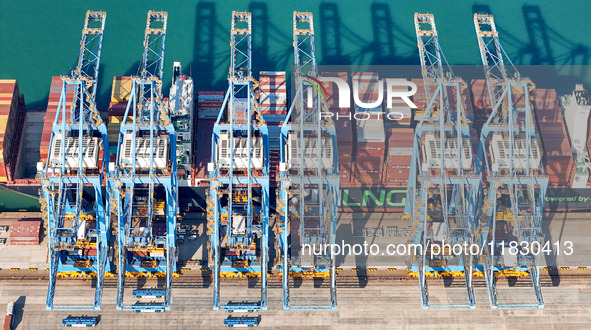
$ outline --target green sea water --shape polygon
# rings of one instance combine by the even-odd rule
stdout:
[[[292,37],[292,11],[313,11],[315,18],[317,60],[321,64],[418,64],[418,59],[413,19],[414,12],[429,12],[435,15],[440,42],[450,64],[481,64],[472,17],[474,11],[494,13],[503,46],[516,64],[586,64],[591,53],[591,19],[591,4],[585,1],[425,1],[335,1],[331,2],[301,1],[112,1],[45,1],[33,0],[25,2],[1,0],[0,5],[0,78],[16,78],[30,110],[45,109],[52,75],[66,74],[76,55],[86,9],[107,11],[97,103],[102,110],[108,107],[113,76],[135,74],[141,56],[143,33],[148,9],[165,10],[169,13],[164,74],[165,92],[170,85],[172,61],[181,61],[186,71],[190,69],[199,90],[225,89],[229,58],[229,38],[230,16],[232,10],[250,10],[253,14],[253,70],[289,70],[293,60]]]
[[[10,211],[14,212],[17,211],[21,211],[38,212],[40,208],[39,200],[28,195],[20,193],[0,187],[0,212]]]

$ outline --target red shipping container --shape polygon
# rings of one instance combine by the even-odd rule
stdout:
[[[390,143],[398,141],[412,141],[414,138],[414,129],[412,128],[395,128],[388,130],[388,137],[389,143]]]
[[[412,161],[412,155],[408,155],[410,156],[388,156],[386,165],[389,167],[396,166],[410,166]]]
[[[562,156],[560,157],[547,157],[545,167],[545,169],[548,174],[557,174],[566,173],[572,169],[573,161],[573,156]]]
[[[370,159],[375,158],[380,158],[384,157],[385,151],[385,147],[384,143],[380,142],[357,142],[357,159],[366,157]]]
[[[402,168],[387,167],[386,172],[384,176],[384,181],[387,182],[395,181],[396,182],[402,180],[407,180],[409,177],[410,170],[407,168]]]
[[[34,244],[39,244],[40,240],[40,232],[42,221],[38,220],[20,220],[16,221],[13,221],[10,227],[11,228],[10,237],[10,245],[23,245],[23,243]]]
[[[355,163],[355,173],[380,174],[383,168],[384,163],[383,163],[382,159],[376,159],[363,159],[361,160],[357,159]]]
[[[381,176],[378,174],[362,173],[358,172],[354,172],[352,177],[351,182],[359,186],[370,186],[381,185]]]

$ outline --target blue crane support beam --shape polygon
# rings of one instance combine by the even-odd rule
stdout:
[[[428,253],[429,247],[445,243],[471,246],[475,238],[474,224],[481,179],[474,172],[472,152],[470,144],[470,123],[464,110],[464,92],[467,84],[460,78],[455,77],[444,56],[438,41],[438,36],[433,15],[416,13],[414,17],[423,78],[428,102],[425,112],[415,130],[411,168],[405,214],[412,220],[414,231],[412,243],[421,245],[422,249],[411,259],[411,268],[417,272],[420,286],[423,309],[471,309],[476,308],[472,284],[472,276],[475,262],[473,256],[465,254],[455,255],[449,254],[433,256]],[[429,294],[426,271],[443,271],[462,272],[465,281],[467,297],[465,303],[433,304],[429,303]]]
[[[106,127],[102,120],[96,107],[95,99],[106,13],[101,11],[87,11],[78,55],[67,75],[61,77],[63,84],[57,111],[52,130],[49,156],[45,163],[39,162],[37,167],[42,184],[40,201],[48,234],[49,274],[49,284],[46,305],[47,310],[100,310],[104,273],[110,271],[110,265],[107,261],[107,247],[109,236],[109,222],[105,214],[103,193],[101,188],[109,157],[107,152],[101,159],[99,150],[108,150],[108,137]],[[93,305],[54,305],[54,299],[57,277],[69,275],[95,276],[97,281]]]
[[[486,248],[483,255],[484,271],[490,302],[492,308],[542,308],[544,304],[539,279],[540,260],[536,253],[530,249],[529,253],[520,249],[516,255],[502,250],[501,238],[497,239],[497,228],[507,227],[518,242],[543,244],[542,225],[542,207],[548,183],[548,177],[544,175],[541,153],[537,140],[530,94],[535,87],[531,80],[521,76],[506,54],[501,45],[492,15],[474,14],[474,21],[492,109],[492,113],[482,128],[476,162],[477,168],[489,183],[483,194],[481,204],[480,239]],[[535,297],[535,303],[499,303],[495,279],[497,272],[520,270],[529,272]],[[525,100],[524,108],[518,111],[516,99],[521,95]],[[519,119],[519,111],[525,115]]]
[[[108,182],[112,206],[109,211],[117,220],[117,244],[118,278],[117,310],[148,311],[160,312],[170,310],[171,296],[171,283],[177,260],[176,249],[176,224],[178,209],[178,190],[176,160],[176,133],[164,104],[161,91],[167,21],[167,12],[149,11],[147,16],[142,59],[136,75],[132,77],[133,82],[130,96],[120,128],[116,162],[109,165],[110,178]],[[150,290],[159,292],[156,300],[148,303],[139,301],[133,304],[125,303],[124,294],[125,278],[130,276],[165,277],[164,288]],[[134,292],[134,297],[142,296]]]
[[[317,310],[337,308],[336,275],[335,255],[325,249],[318,256],[309,249],[307,255],[305,247],[320,249],[323,245],[335,243],[339,183],[337,142],[334,124],[330,119],[322,118],[321,111],[327,111],[325,95],[321,94],[317,81],[318,73],[315,60],[313,17],[311,12],[293,12],[293,30],[296,92],[287,116],[281,129],[280,174],[277,210],[283,221],[280,230],[280,244],[282,251],[282,275],[284,310]],[[323,305],[293,305],[289,288],[289,279],[292,275],[308,277],[330,277],[330,303]]]
[[[212,141],[212,159],[208,166],[210,185],[207,201],[207,233],[210,237],[208,249],[208,261],[213,270],[213,310],[237,311],[241,310],[254,311],[267,309],[267,286],[269,222],[269,142],[267,126],[258,109],[258,102],[254,94],[259,85],[252,76],[251,65],[251,57],[252,17],[250,12],[241,12],[233,11],[231,27],[231,60],[228,79],[229,85],[218,117],[213,130]],[[261,289],[260,299],[253,301],[230,301],[220,308],[220,277],[236,275],[260,277]]]

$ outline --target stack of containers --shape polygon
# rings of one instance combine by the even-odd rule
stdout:
[[[24,96],[20,94],[16,80],[0,80],[0,182],[4,182],[13,181],[17,167],[26,114],[26,109],[24,101]]]
[[[129,99],[133,85],[133,81],[130,76],[113,76],[113,81],[111,99],[111,104],[122,103],[127,103]]]
[[[50,91],[48,99],[48,104],[44,120],[43,130],[40,147],[40,160],[45,164],[48,157],[53,124],[55,120],[59,105],[63,83],[60,76],[52,76]],[[74,95],[74,85],[67,86],[66,95],[66,108],[70,110]],[[66,110],[66,121],[69,117],[69,110]]]
[[[413,98],[413,102],[420,109],[415,112],[414,121],[418,122],[422,119],[422,115],[426,109],[428,102],[424,85],[423,79],[412,79],[411,81],[417,86],[417,90]],[[470,93],[470,89],[466,88],[462,93],[462,99],[467,118],[471,121],[474,121],[474,114],[473,105],[471,101]],[[456,98],[455,91],[452,87],[448,87],[447,93],[449,98],[448,101],[451,107],[455,106]],[[486,93],[485,97],[489,97]],[[483,82],[485,80],[480,80]]]
[[[45,115],[44,111],[27,111],[26,113],[25,126],[22,138],[21,150],[19,152],[19,156],[22,160],[18,160],[19,167],[23,169],[23,173],[22,177],[33,178],[36,174],[36,164],[40,161],[39,152],[39,148],[43,132],[44,118]],[[15,181],[25,180],[30,184],[36,184],[40,182],[31,179],[16,179]],[[17,177],[20,178],[19,172],[17,170]]]
[[[271,187],[277,187],[277,177],[279,168],[281,123],[285,121],[288,111],[287,102],[286,71],[261,71],[259,74],[259,104],[258,108],[267,124],[269,135],[269,162],[269,167],[270,183]]]
[[[40,238],[41,220],[36,220],[18,221],[19,220],[12,222],[11,226],[10,241],[10,245],[40,245]]]
[[[352,120],[346,119],[334,120],[337,140],[340,182],[341,186],[347,187],[350,186],[351,180],[353,161],[353,133]]]
[[[559,106],[555,90],[553,89],[536,89],[534,92],[534,102],[536,120],[538,125],[538,131],[542,144],[544,152],[543,157],[543,162],[545,165],[545,171],[549,178],[549,187],[571,187],[576,169],[574,159],[571,150],[571,146],[566,129],[563,116]]]
[[[473,107],[470,95],[470,90],[467,88],[462,91],[462,103],[466,117],[469,120],[473,122],[474,118]],[[447,91],[448,98],[451,109],[455,111],[456,99],[456,94],[454,88],[448,86]]]
[[[211,160],[212,137],[215,120],[209,119],[199,119],[197,125],[197,131],[196,133],[198,142],[195,147],[195,159],[193,163],[195,176],[197,183],[198,183],[207,177],[207,165]]]
[[[414,139],[414,130],[411,128],[397,128],[389,131],[385,169],[384,170],[385,174],[382,181],[384,186],[391,187],[407,187],[412,158],[412,154]]]
[[[107,126],[109,142],[109,151],[112,160],[116,157],[120,128],[133,86],[133,81],[130,76],[114,76],[113,81],[110,105],[108,111],[108,122]]]
[[[474,128],[480,129],[487,120],[491,113],[492,109],[490,98],[488,92],[486,81],[483,79],[471,79],[470,92],[472,97],[474,122]]]
[[[513,105],[518,111],[522,111],[525,109],[525,105],[526,99],[524,95],[524,89],[519,87],[513,87],[511,93],[512,95]]]
[[[198,94],[198,119],[216,120],[220,111],[224,98],[224,91],[199,91]]]
[[[470,128],[470,142],[471,140],[473,158],[477,156],[477,153],[479,145],[480,137],[477,132],[475,128]]]
[[[288,111],[287,105],[286,72],[284,71],[261,71],[259,74],[259,108],[268,126],[269,125],[278,125],[278,123],[284,121]]]
[[[472,79],[471,84],[470,91],[472,102],[468,102],[466,98],[466,110],[471,120],[472,120],[477,128],[481,128],[483,124],[487,121],[492,111],[492,107],[487,85],[486,80],[482,79]],[[518,121],[523,124],[525,117],[524,111],[526,99],[523,92],[524,92],[522,88],[514,88],[512,91],[512,95],[513,105],[516,111],[518,111]]]
[[[327,93],[327,105],[333,114],[332,118],[334,123],[337,137],[338,155],[339,166],[340,184],[343,187],[349,187],[351,184],[351,180],[353,161],[354,140],[351,109],[350,107],[345,108],[340,105],[338,101],[339,97],[339,91],[335,83],[329,82],[324,82],[324,87]],[[347,72],[323,72],[322,77],[336,77],[348,83],[348,76]]]
[[[358,143],[373,142],[385,142],[385,132],[383,115],[376,114],[383,112],[381,103],[378,107],[372,108],[363,108],[355,105],[355,117],[357,137]],[[358,82],[358,86],[359,99],[364,103],[369,103],[378,99],[379,95],[379,91],[378,87],[381,82],[380,81],[377,73],[371,72],[357,72],[352,74],[352,80]]]
[[[352,172],[352,179],[351,181],[354,186],[370,186],[381,185],[385,151],[385,144],[386,138],[385,133],[384,120],[383,116],[377,116],[374,112],[382,112],[381,104],[380,107],[369,109],[356,106],[355,108],[357,141],[355,163],[355,167]],[[366,104],[379,98],[379,90],[378,84],[381,83],[377,73],[371,72],[355,72],[351,74],[353,81],[357,80],[359,84],[359,99]]]
[[[353,172],[352,183],[356,186],[372,187],[371,186],[381,185],[384,165],[385,145],[385,139],[384,141],[358,142],[357,147],[357,152],[355,164],[355,168]]]
[[[392,108],[388,108],[387,104],[386,102],[385,120],[385,124],[386,128],[410,127],[411,123],[412,115],[412,110],[405,101],[400,98],[394,98],[392,101]],[[407,92],[408,88],[404,86],[393,86],[392,90],[396,91]],[[408,81],[404,78],[396,78],[394,79],[390,78],[386,80],[391,80]]]
[[[273,187],[278,187],[278,183],[277,182],[279,166],[280,158],[280,150],[278,149],[270,149],[269,152],[269,174],[270,186]]]
[[[198,94],[198,110],[197,129],[196,134],[197,138],[197,142],[194,149],[195,151],[192,173],[195,173],[193,185],[198,184],[207,184],[204,180],[207,176],[207,165],[211,160],[211,153],[213,128],[220,112],[224,98],[224,91],[200,91]]]
[[[474,105],[475,109],[491,109],[492,107],[487,87],[486,80],[482,79],[471,79],[471,92]]]
[[[418,108],[414,113],[412,120],[416,122],[420,122],[425,111],[427,106],[427,98],[425,93],[425,89],[424,82],[422,78],[414,78],[410,81],[417,86],[417,90],[412,97],[413,102]]]

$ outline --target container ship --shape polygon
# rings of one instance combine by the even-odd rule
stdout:
[[[426,102],[422,78],[412,78],[418,89],[412,100],[419,108],[414,110],[397,99],[391,108],[383,106],[372,109],[355,107],[339,108],[338,102],[339,92],[334,83],[325,83],[328,108],[333,114],[338,140],[341,198],[340,211],[345,212],[401,212],[404,206],[412,152],[414,127],[421,117]],[[589,153],[591,149],[589,96],[582,85],[577,85],[571,94],[559,97],[554,89],[536,89],[531,93],[536,115],[535,121],[539,131],[538,142],[542,147],[546,173],[550,177],[545,206],[546,211],[591,211],[590,193],[591,183]],[[34,198],[38,197],[39,181],[34,178],[35,154],[46,160],[49,150],[49,141],[62,86],[60,76],[53,76],[51,82],[46,113],[27,112],[24,99],[15,80],[0,80],[0,126],[2,143],[0,157],[0,192],[17,202],[14,206],[4,205],[7,211],[34,210],[39,208]],[[211,158],[211,138],[213,127],[223,101],[223,91],[194,91],[193,78],[181,73],[180,63],[174,62],[174,80],[166,103],[177,131],[177,161],[180,193],[179,208],[186,212],[204,212],[205,206],[207,164]],[[288,107],[286,71],[261,71],[259,75],[261,112],[269,126],[271,186],[276,187],[277,170],[279,165],[279,147],[280,125],[285,119]],[[115,76],[113,80],[110,106],[100,114],[106,119],[109,136],[109,153],[115,158],[119,128],[131,90],[132,81],[130,76]],[[490,113],[491,105],[485,80],[474,79],[463,98],[465,109],[473,123],[471,134],[473,151],[477,148],[479,129]],[[324,72],[327,77],[337,77],[347,81],[356,80],[367,99],[375,99],[377,91],[374,87],[380,77],[377,72]],[[384,113],[382,120],[368,119],[375,111]],[[72,101],[74,91],[66,91],[66,99]],[[524,105],[525,97],[521,96],[517,103]],[[400,118],[386,115],[390,112],[396,112]],[[37,145],[38,154],[33,151]]]

